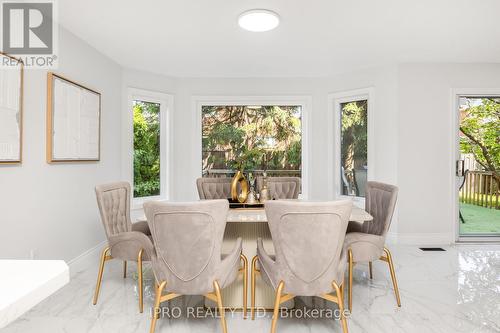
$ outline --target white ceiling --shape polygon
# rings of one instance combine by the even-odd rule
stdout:
[[[495,0],[253,0],[65,0],[59,2],[59,18],[63,26],[123,66],[177,77],[280,77],[325,76],[358,69],[402,62],[500,62],[500,1]],[[272,32],[252,33],[240,29],[237,24],[238,15],[243,11],[256,8],[270,9],[281,15],[281,25]]]

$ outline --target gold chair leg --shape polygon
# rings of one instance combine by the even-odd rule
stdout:
[[[214,287],[215,295],[216,293],[217,302],[220,314],[221,324],[223,333],[227,333],[227,326],[225,316],[225,312],[222,300],[221,294],[220,287],[217,281],[213,282]]]
[[[340,286],[340,291],[342,295],[342,302],[344,302],[345,290],[344,285],[345,287],[345,277],[343,277],[342,284]]]
[[[127,262],[125,259],[123,262],[123,278],[126,278],[127,270]]]
[[[353,258],[352,251],[350,248],[348,251],[348,277],[349,281],[348,292],[348,307],[350,312],[352,312],[352,307],[353,279]]]
[[[369,263],[369,273],[370,279],[373,279],[372,264],[371,260]]]
[[[257,266],[256,268],[258,257],[259,256],[255,256],[252,258],[251,279],[251,319],[254,320],[255,318],[255,301],[256,281],[256,274]]]
[[[276,290],[274,307],[271,328],[271,333],[275,333],[276,329],[276,326],[279,315],[279,309],[281,301],[281,296],[284,286],[284,282],[282,281],[281,280]]]
[[[96,287],[93,300],[93,305],[96,305],[98,298],[102,280],[103,273],[105,262],[107,259],[107,253],[109,252],[110,248],[111,247],[107,247],[102,251],[101,255],[99,268],[97,280]]]
[[[143,249],[141,249],[138,254],[137,262],[138,278],[138,284],[139,304],[139,312],[143,314],[143,272],[142,265]]]
[[[165,287],[167,282],[166,281],[162,281],[158,287],[156,289],[155,301],[153,310],[152,319],[150,330],[150,333],[154,333],[157,319],[159,318],[160,310],[160,302],[163,290]]]
[[[240,257],[243,263],[243,319],[247,319],[247,305],[248,285],[248,260],[245,255],[241,253]]]
[[[388,249],[384,247],[384,251],[386,255],[388,264],[389,266],[391,277],[397,302],[398,307],[401,307],[400,295],[396,278],[394,266],[391,253]]]
[[[344,313],[344,296],[340,288],[336,282],[334,281],[332,284],[337,296],[339,309],[340,311],[340,316],[343,332],[344,333],[348,333],[347,321],[345,316]]]

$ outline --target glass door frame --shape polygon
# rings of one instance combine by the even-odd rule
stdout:
[[[459,110],[460,98],[465,97],[500,97],[500,88],[455,88],[451,90],[452,105],[451,118],[452,129],[451,134],[452,149],[450,151],[450,179],[453,208],[454,206],[452,217],[452,229],[454,233],[455,241],[458,243],[479,242],[483,243],[488,242],[492,242],[496,243],[500,242],[500,234],[486,235],[477,234],[465,235],[461,235],[460,232],[459,205],[459,191],[457,186],[456,161],[460,160],[460,147],[459,142],[460,138],[459,134],[460,116]]]

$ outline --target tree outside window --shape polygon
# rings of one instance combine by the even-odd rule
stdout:
[[[133,163],[134,173],[134,198],[154,196],[160,195],[160,104],[137,100],[133,102],[133,121],[134,143]]]
[[[341,178],[341,194],[344,195],[364,197],[367,178],[367,172],[368,168],[367,161],[367,122],[368,124],[367,112],[368,100],[351,101],[340,104],[341,120]]]
[[[208,176],[216,173],[228,175],[238,169],[242,169],[246,171],[260,171],[267,170],[269,175],[286,175],[301,176],[301,106],[233,106],[202,106],[202,146],[203,150],[202,163],[203,175]]]

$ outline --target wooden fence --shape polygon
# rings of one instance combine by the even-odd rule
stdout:
[[[465,181],[460,191],[460,200],[461,202],[475,205],[493,209],[500,209],[499,196],[499,185],[493,176],[492,172],[478,171],[468,171],[465,178]]]
[[[246,171],[244,172],[252,172],[255,177],[261,176],[265,171],[268,177],[275,177],[279,176],[284,177],[286,176],[291,177],[301,177],[301,170],[256,170]],[[212,177],[216,178],[225,177],[233,177],[235,173],[235,170],[219,169],[212,169],[208,170],[203,170],[203,177]]]

